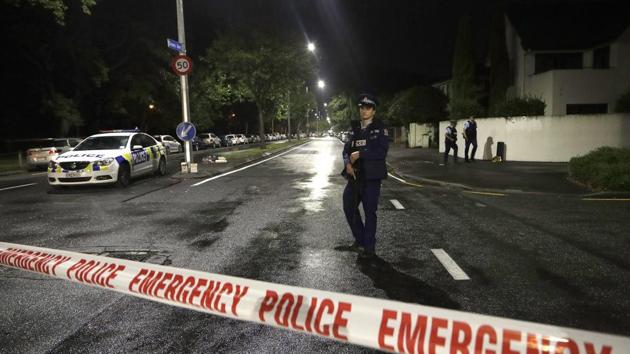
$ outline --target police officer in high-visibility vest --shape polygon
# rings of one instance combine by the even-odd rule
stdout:
[[[361,258],[371,258],[375,256],[377,217],[376,213],[380,194],[381,180],[387,178],[386,159],[389,143],[387,129],[382,121],[375,117],[378,101],[375,96],[368,94],[361,94],[358,103],[360,111],[360,121],[354,124],[348,141],[344,146],[343,152],[344,168],[342,174],[348,181],[343,194],[343,202],[344,212],[354,238],[354,243],[349,247],[353,250],[358,251]],[[359,204],[362,204],[365,216],[365,222],[362,221],[358,208]]]
[[[451,149],[453,149],[454,162],[457,163],[457,158],[458,160],[457,154],[458,150],[457,141],[457,131],[455,127],[456,125],[456,121],[451,121],[449,126],[445,129],[445,142],[444,163],[446,167],[448,160],[448,156]]]
[[[475,154],[477,150],[477,124],[474,116],[471,116],[468,121],[464,122],[464,127],[463,136],[465,140],[465,162],[475,162]],[[470,159],[468,154],[470,145],[473,146],[471,154]]]

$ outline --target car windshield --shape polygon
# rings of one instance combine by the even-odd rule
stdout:
[[[100,136],[98,137],[92,137],[88,138],[76,147],[73,151],[99,150],[107,150],[124,149],[126,146],[130,136]]]

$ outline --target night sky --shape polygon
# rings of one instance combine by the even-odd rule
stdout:
[[[189,50],[194,54],[195,50],[205,48],[210,41],[214,30],[229,27],[245,28],[253,30],[269,27],[276,27],[297,32],[303,35],[305,44],[309,39],[317,44],[321,75],[327,82],[332,92],[346,90],[393,91],[420,83],[427,83],[448,77],[451,69],[451,61],[458,19],[463,14],[472,14],[478,40],[480,57],[484,54],[487,46],[487,33],[491,12],[491,1],[444,1],[440,0],[352,1],[321,0],[315,1],[272,0],[199,1],[186,1],[186,21]]]

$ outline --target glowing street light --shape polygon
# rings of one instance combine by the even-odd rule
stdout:
[[[157,107],[153,104],[149,104],[148,107],[149,110],[153,110]]]
[[[307,48],[310,52],[314,52],[316,48],[314,43],[310,42],[307,44]]]
[[[318,86],[320,89],[324,89],[325,87],[326,86],[324,81],[320,79],[319,81],[318,79]]]

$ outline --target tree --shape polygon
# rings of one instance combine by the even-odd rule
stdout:
[[[253,102],[257,107],[259,120],[259,134],[264,137],[264,127],[265,121],[271,121],[277,111],[277,106],[286,98],[286,94],[314,76],[315,68],[313,60],[308,57],[302,47],[297,41],[285,39],[281,36],[260,32],[240,34],[233,33],[220,35],[208,50],[205,56],[206,62],[213,63],[213,69],[205,84],[207,90],[213,91],[216,97],[226,102],[249,101]]]
[[[350,95],[346,93],[342,93],[332,98],[327,107],[331,118],[331,122],[333,126],[340,127],[343,129],[349,128],[352,120],[354,119],[358,119],[359,115],[358,106],[354,98]]]
[[[68,10],[68,6],[64,0],[5,0],[6,3],[11,4],[17,6],[22,6],[26,4],[40,7],[51,13],[55,19],[59,24],[65,24],[66,14]],[[82,11],[86,14],[91,14],[90,9],[96,4],[96,0],[80,0]]]
[[[495,0],[496,4],[492,20],[490,44],[490,81],[489,104],[490,112],[494,112],[496,106],[506,100],[506,92],[510,83],[509,72],[509,62],[506,44],[505,33],[504,4],[504,0]]]
[[[453,60],[450,109],[450,116],[455,119],[465,117],[472,115],[478,116],[483,114],[483,109],[477,101],[478,91],[475,81],[475,57],[472,34],[471,21],[469,16],[463,16],[459,22],[458,31]]]
[[[430,86],[417,86],[399,92],[395,95],[390,104],[387,114],[390,119],[391,124],[397,123],[406,125],[410,123],[436,123],[445,119],[447,115],[446,110],[447,102],[447,98],[442,91]]]

